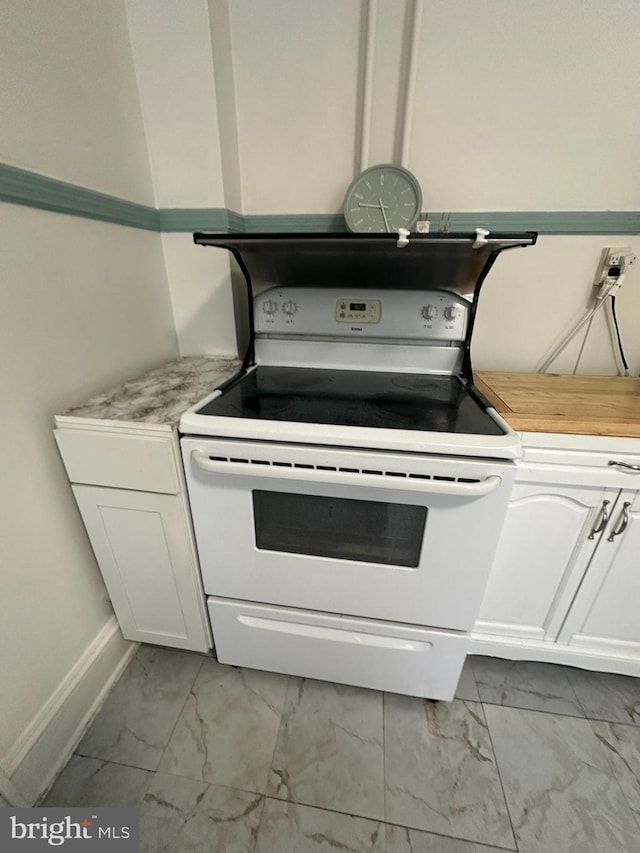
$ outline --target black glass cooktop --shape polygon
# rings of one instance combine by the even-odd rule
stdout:
[[[430,431],[480,435],[503,435],[504,431],[487,413],[482,405],[457,376],[437,376],[418,374],[260,366],[196,412],[201,415],[349,426]]]

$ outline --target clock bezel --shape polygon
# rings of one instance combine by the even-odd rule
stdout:
[[[352,181],[346,192],[343,205],[343,214],[346,226],[353,233],[396,233],[400,227],[411,230],[420,216],[422,204],[422,192],[420,184],[415,176],[407,168],[393,164],[387,163],[372,166],[359,173]],[[360,228],[355,224],[353,215],[349,209],[352,197],[364,180],[382,172],[395,172],[404,178],[412,188],[416,207],[415,216],[407,223],[403,223],[396,226],[392,226],[390,232],[383,228],[377,232],[368,228]]]

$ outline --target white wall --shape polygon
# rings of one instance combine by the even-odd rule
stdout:
[[[222,160],[225,136],[219,125],[217,91],[223,80],[215,80],[210,17],[207,0],[127,0],[126,8],[138,88],[148,146],[156,203],[160,208],[199,208],[234,207],[237,200],[237,180],[232,180],[226,192]],[[226,254],[210,252],[195,248],[190,233],[162,234],[165,265],[181,355],[218,354],[233,355],[237,353],[229,263]],[[236,158],[230,167],[226,162],[226,174],[238,172]],[[228,84],[233,88],[232,76]]]
[[[0,87],[0,115],[3,121],[0,136],[0,161],[137,202],[154,204],[143,123],[133,78],[132,59],[127,33],[126,18],[121,0],[54,0],[0,0],[0,35],[2,83]]]
[[[507,0],[438,0],[426,2],[422,28],[419,73],[411,149],[411,164],[423,183],[427,210],[637,210],[640,169],[637,146],[640,129],[640,98],[637,84],[640,67],[637,44],[640,22],[640,5],[634,0],[536,0],[530,3]]]
[[[534,3],[516,3],[511,0],[487,0],[481,4],[464,0],[425,2],[410,157],[411,167],[422,181],[425,209],[480,211],[503,210],[637,210],[640,205],[640,160],[637,143],[640,136],[640,56],[636,47],[640,27],[640,5],[634,0],[563,0],[538,0]],[[640,253],[638,236],[542,236],[534,248],[502,255],[491,272],[482,295],[472,353],[476,369],[535,370],[584,311],[592,296],[594,277],[603,246],[630,246]],[[640,265],[631,271],[617,301],[617,311],[630,367],[636,376],[640,371]],[[603,313],[595,319],[579,367],[579,373],[616,374],[607,322]],[[549,369],[555,372],[573,372],[583,336],[582,332]],[[604,46],[615,46],[613,55]]]
[[[422,183],[426,210],[637,210],[640,172],[637,144],[640,127],[639,58],[636,46],[640,22],[640,7],[635,0],[537,0],[532,4],[509,0],[425,0],[419,40],[417,77],[408,165]],[[250,213],[332,212],[339,209],[357,157],[362,10],[367,4],[342,0],[320,3],[309,0],[236,0],[230,5],[244,211]],[[395,156],[389,129],[396,129],[407,83],[401,68],[407,62],[411,1],[379,0],[375,45],[371,155],[378,160]]]
[[[278,0],[251,2],[242,1],[230,3],[231,34],[236,86],[236,100],[243,203],[244,213],[308,213],[331,212],[341,207],[344,189],[353,176],[356,134],[360,19],[360,3],[341,0],[296,0]]]
[[[220,355],[235,356],[238,350],[234,318],[233,298],[230,277],[230,263],[226,250],[214,250],[194,245],[191,233],[164,233],[162,237],[166,273],[169,283],[174,320],[182,356],[201,355]]]
[[[609,236],[540,236],[535,247],[504,252],[497,260],[482,289],[472,347],[472,361],[475,369],[523,371],[536,370],[591,304],[594,278],[603,246],[631,246],[640,259],[640,237]],[[616,310],[628,361],[633,375],[640,375],[640,266],[632,267],[616,301]],[[607,321],[603,310],[595,317],[577,372],[583,374],[616,375],[616,368]],[[548,372],[573,373],[586,327],[549,367]]]
[[[221,177],[221,155],[208,12],[206,0],[146,0],[127,0],[126,8],[137,81],[148,146],[156,205],[162,208],[197,207],[221,207],[225,205]]]
[[[537,0],[532,4],[511,0],[426,0],[418,41],[417,86],[413,102],[408,166],[422,183],[425,210],[530,211],[638,210],[640,169],[637,146],[640,135],[640,53],[636,48],[640,9],[636,0]],[[174,140],[176,124],[189,104],[183,159],[174,147],[175,159],[153,173],[157,186],[181,185],[183,207],[223,203],[247,213],[332,213],[340,210],[344,193],[360,161],[365,1],[353,0],[208,0],[210,45],[203,38],[207,25],[204,3],[173,0],[127,0],[139,78],[164,80],[164,67],[215,68],[213,81],[173,74],[174,86],[163,85],[162,121],[147,122],[147,131]],[[538,247],[500,259],[486,284],[474,349],[478,368],[535,369],[587,303],[602,246],[639,244],[625,236],[541,237]],[[374,46],[370,162],[399,160],[412,4],[407,0],[378,0]],[[174,309],[183,353],[228,351],[229,301],[215,261],[199,260],[194,272],[187,235],[171,236],[167,252]],[[619,314],[632,370],[640,372],[640,338],[637,334],[640,264],[619,296]],[[209,167],[202,166],[202,187],[194,187],[184,172],[190,137],[194,135],[220,154],[221,179],[212,190]],[[178,14],[201,22],[197,39],[159,39],[162,50],[140,47],[141,9],[154,20],[147,37],[159,27],[175,28]],[[604,318],[597,318],[579,371],[615,373]],[[554,369],[572,370],[576,353],[570,348]],[[156,104],[159,94],[142,91],[143,103]],[[204,303],[207,319],[197,321]]]
[[[112,613],[53,439],[53,415],[97,392],[176,356],[177,346],[159,234],[4,203],[0,207],[0,256],[2,260],[2,309],[0,313],[0,408],[5,438],[0,451],[0,567],[2,590],[0,601],[0,763],[31,801],[47,783],[75,729],[96,699],[128,647],[111,629]],[[123,5],[119,0],[56,0],[56,4],[29,0],[0,0],[0,68],[2,108],[1,157],[6,162],[143,202],[154,202]],[[71,673],[83,673],[85,664],[88,687],[69,678]],[[60,685],[68,683],[75,695],[61,696]]]

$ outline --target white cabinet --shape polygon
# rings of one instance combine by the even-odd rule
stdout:
[[[168,427],[138,428],[91,427],[57,418],[55,435],[80,512],[123,634],[126,639],[203,652],[211,649],[211,639],[192,531],[176,434]]]
[[[640,617],[637,610],[640,588],[640,471],[633,467],[640,463],[640,441],[632,439],[524,435],[524,458],[520,466],[473,638],[472,653],[536,660],[544,660],[640,675]]]
[[[638,609],[640,598],[640,491],[622,490],[611,513],[610,522],[603,532],[600,543],[557,640],[577,647],[599,649],[603,652],[636,654],[640,660],[640,613]]]
[[[536,639],[556,638],[564,607],[570,602],[599,541],[597,533],[590,537],[602,521],[603,508],[616,496],[615,490],[592,487],[519,482],[514,486],[487,588],[475,631]]]
[[[128,639],[205,652],[209,647],[199,605],[200,595],[196,581],[195,566],[184,509],[176,496],[74,484],[73,491],[123,634]]]

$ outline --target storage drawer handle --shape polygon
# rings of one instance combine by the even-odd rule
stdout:
[[[640,465],[633,464],[627,463],[622,461],[610,460],[608,464],[610,466],[614,466],[622,468],[631,471],[636,472],[640,472]]]
[[[236,620],[245,626],[280,633],[291,634],[301,638],[335,641],[344,644],[355,644],[362,648],[371,647],[377,647],[406,652],[424,652],[433,647],[433,643],[428,641],[417,641],[359,632],[352,629],[339,629],[316,625],[290,622],[246,615],[239,615]]]
[[[629,517],[628,508],[632,503],[629,501],[625,501],[623,505],[621,516],[621,523],[617,529],[614,529],[608,538],[608,542],[613,542],[615,537],[623,533],[627,526],[629,521]]]
[[[254,466],[239,462],[228,462],[211,459],[205,452],[193,450],[191,456],[193,462],[199,467],[209,472],[227,475],[251,476],[266,479],[287,480],[312,483],[380,488],[390,490],[410,491],[428,494],[474,497],[487,495],[499,488],[503,479],[498,475],[491,475],[477,482],[470,483],[387,477],[368,474],[282,467],[261,466],[258,472]]]
[[[601,533],[607,523],[609,517],[608,512],[609,500],[604,500],[602,504],[601,512],[599,521],[589,534],[588,539],[593,540],[596,534]]]

